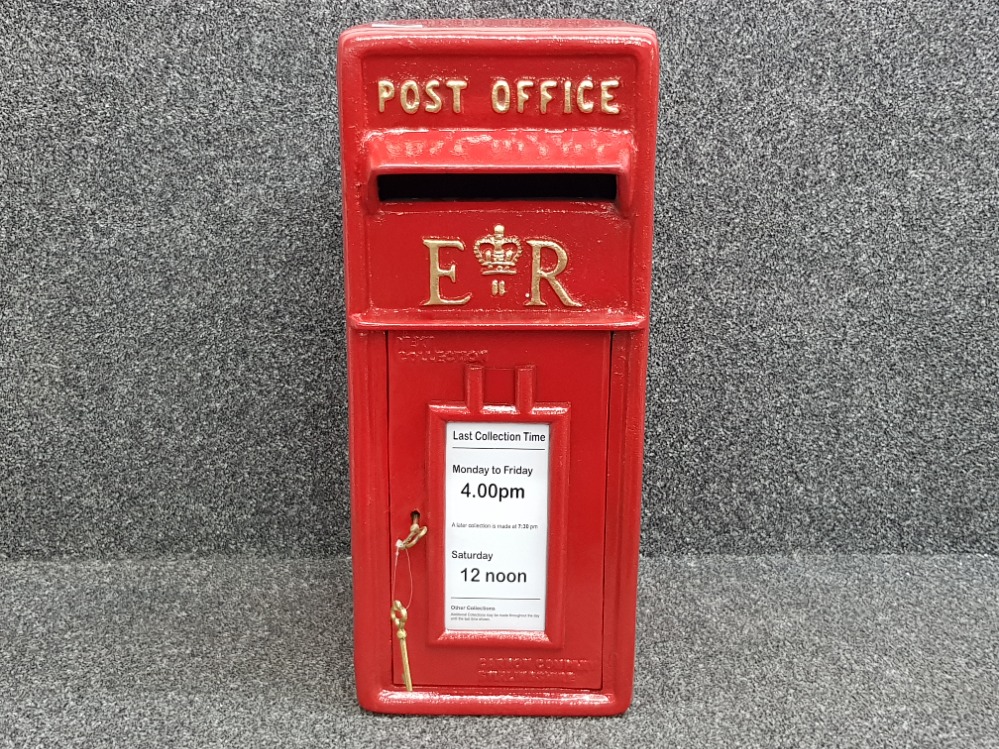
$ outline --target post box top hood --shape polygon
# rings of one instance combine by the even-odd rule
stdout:
[[[603,38],[614,35],[626,37],[641,37],[647,39],[653,44],[657,44],[655,33],[648,27],[616,21],[599,19],[412,19],[408,20],[382,21],[353,27],[343,32],[341,39],[357,36],[372,38],[379,32],[409,36],[416,32],[427,32],[442,35],[456,35],[466,38],[477,31],[487,35],[538,36],[550,41],[555,37],[598,34]]]
[[[650,291],[652,190],[658,104],[658,41],[650,28],[599,21],[416,21],[373,24],[350,29],[341,36],[338,61],[343,159],[348,314],[352,325],[377,329],[465,325],[522,328],[553,327],[637,329],[647,327]]]

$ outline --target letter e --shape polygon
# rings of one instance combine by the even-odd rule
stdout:
[[[428,300],[423,302],[423,306],[443,305],[450,306],[458,306],[467,304],[473,295],[469,293],[460,299],[442,298],[440,290],[440,277],[448,277],[452,282],[456,282],[456,270],[453,262],[446,270],[440,266],[440,249],[445,248],[453,248],[460,251],[464,249],[464,245],[461,241],[453,240],[425,239],[424,243],[429,252],[429,260],[430,296]]]

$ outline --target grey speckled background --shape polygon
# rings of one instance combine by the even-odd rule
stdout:
[[[525,15],[618,17],[655,26],[663,42],[653,345],[650,372],[643,552],[995,552],[999,546],[999,44],[999,12],[991,2],[745,3],[688,1],[672,3],[208,3],[173,5],[8,3],[0,21],[0,557],[120,557],[215,554],[338,555],[348,552],[343,310],[335,79],[335,37],[349,24],[400,16]]]

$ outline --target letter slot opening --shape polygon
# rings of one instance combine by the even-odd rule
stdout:
[[[509,201],[514,200],[549,201],[592,201],[615,202],[618,196],[617,175],[612,173],[584,172],[471,173],[465,172],[422,172],[399,174],[381,174],[377,176],[378,198],[384,202],[457,201]]]

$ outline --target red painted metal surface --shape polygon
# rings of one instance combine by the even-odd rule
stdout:
[[[382,23],[350,29],[340,39],[339,65],[345,225],[356,679],[361,706],[378,712],[591,715],[621,713],[630,703],[632,690],[651,261],[651,226],[659,56],[654,33],[642,27],[604,22],[462,22]],[[447,430],[480,425],[536,425],[547,430],[547,527],[543,623],[533,630],[448,629],[445,561]],[[430,532],[412,550],[395,595],[412,601],[406,628],[414,691],[405,690],[397,638],[388,614],[393,595],[394,542],[408,533],[413,509]]]

